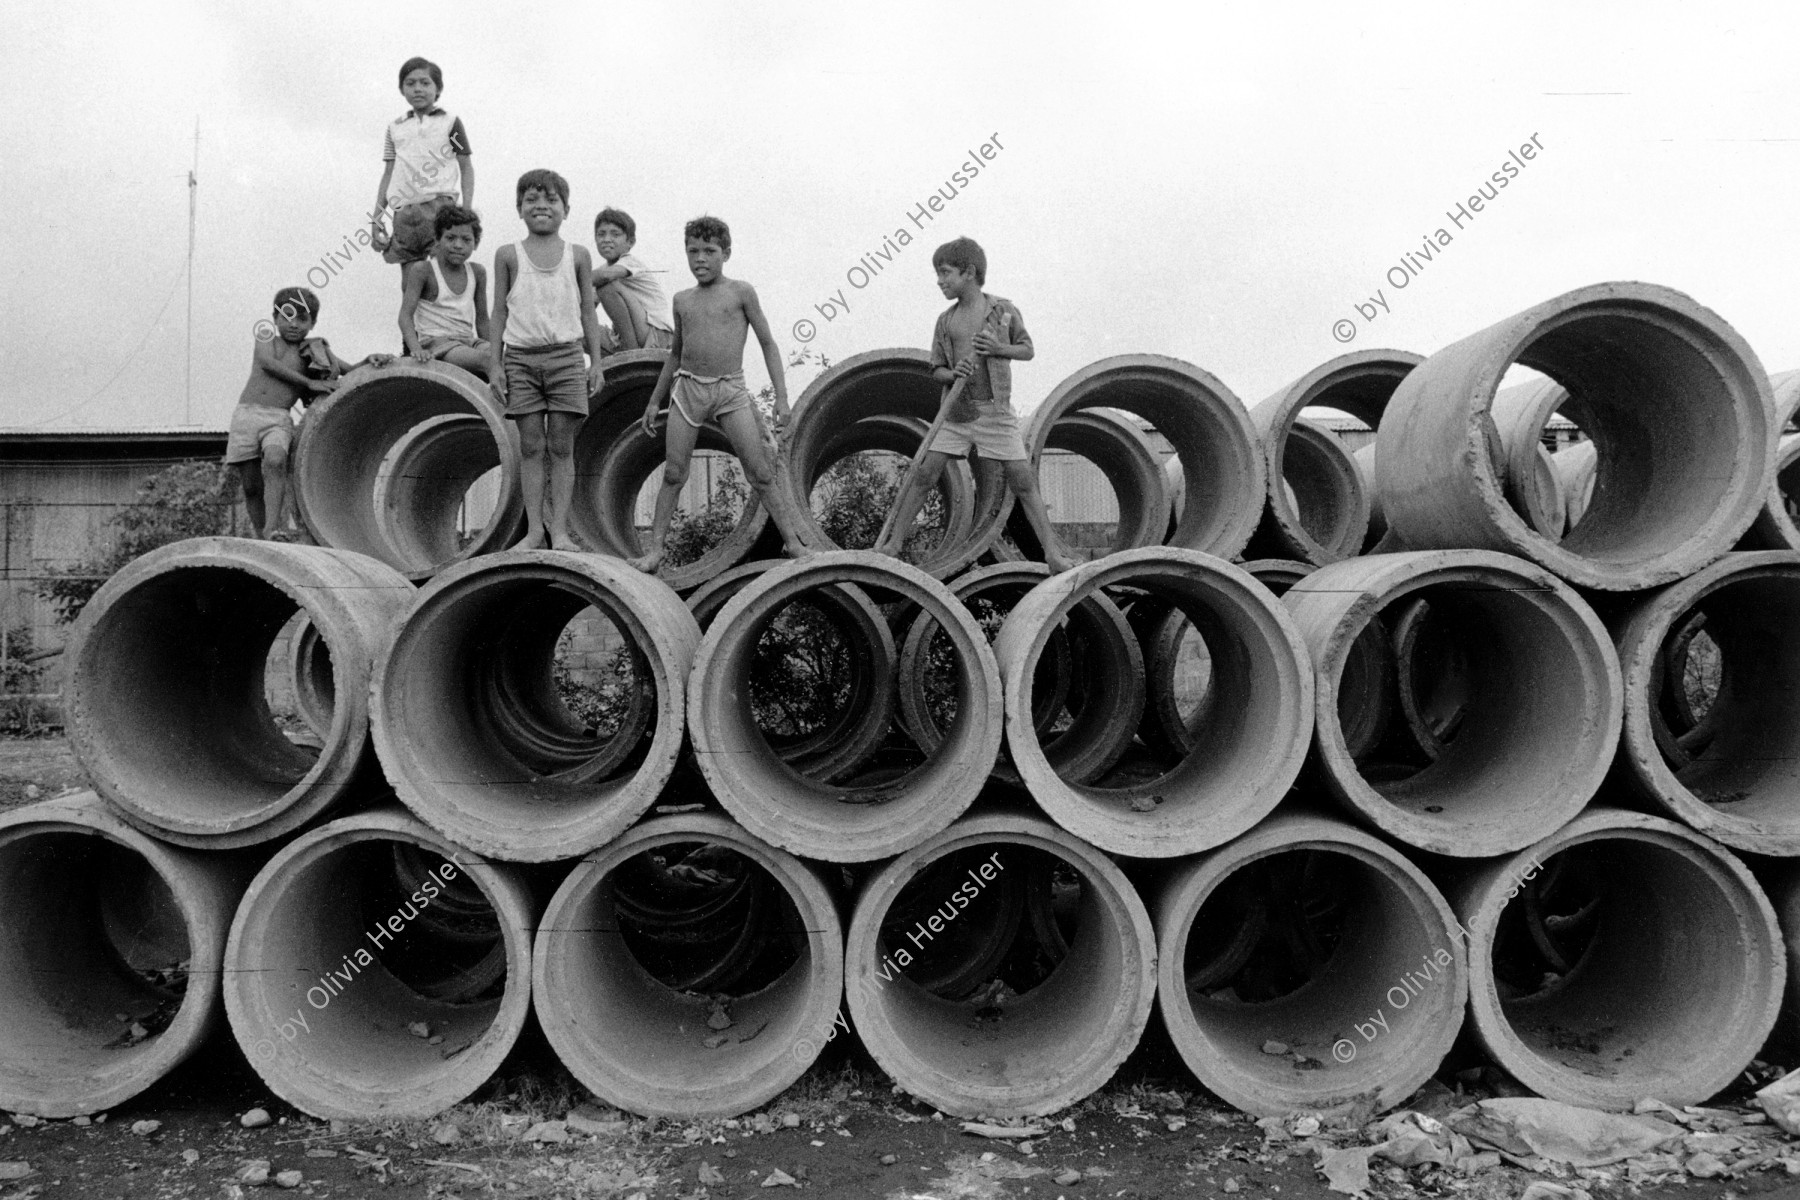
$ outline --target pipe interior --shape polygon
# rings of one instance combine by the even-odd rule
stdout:
[[[1355,522],[1362,507],[1363,482],[1354,460],[1332,432],[1298,420],[1291,427],[1282,452],[1282,477],[1292,512],[1306,535],[1327,550],[1353,552],[1361,547],[1355,545]]]
[[[1564,388],[1599,456],[1591,503],[1560,543],[1570,554],[1623,568],[1661,556],[1697,535],[1725,509],[1744,474],[1737,461],[1749,418],[1741,409],[1757,395],[1730,355],[1710,337],[1670,318],[1624,311],[1609,311],[1572,318],[1545,331],[1520,350],[1517,363],[1548,375]]]
[[[1659,1086],[1706,1068],[1753,988],[1767,985],[1746,978],[1740,903],[1719,872],[1663,844],[1638,838],[1613,836],[1585,841],[1521,872],[1520,891],[1501,908],[1490,960],[1505,1025],[1546,1068],[1568,1072],[1635,1096],[1656,1094]]]
[[[192,953],[185,921],[170,886],[146,858],[128,847],[87,832],[14,830],[0,844],[0,1012],[0,1068],[13,1088],[70,1089],[127,1072],[152,1049],[183,1003]]]
[[[498,914],[478,884],[457,863],[413,842],[366,836],[305,858],[256,899],[261,935],[245,959],[258,1000],[248,1011],[278,1024],[266,1031],[240,1030],[240,1035],[294,1042],[309,1074],[326,1076],[336,1085],[388,1092],[429,1083],[483,1036],[495,1022],[509,979],[505,941]]]
[[[1324,1070],[1336,1087],[1345,1072],[1376,1074],[1407,1053],[1429,1025],[1443,1019],[1442,989],[1449,987],[1455,933],[1444,929],[1402,883],[1360,857],[1329,849],[1299,848],[1264,854],[1232,870],[1203,900],[1180,941],[1186,995],[1164,1003],[1185,1003],[1210,1052],[1223,1058],[1232,1071],[1269,1087],[1304,1088]],[[1347,1059],[1340,1051],[1345,1039],[1355,1052]],[[1286,1047],[1280,1054],[1264,1048],[1272,1041]]]
[[[549,975],[557,992],[547,999],[580,1028],[610,1075],[625,1077],[655,1091],[702,1089],[774,1066],[789,1055],[806,1022],[815,967],[806,923],[784,881],[727,843],[680,835],[659,842],[616,865],[562,910],[566,922],[553,946],[558,958]]]
[[[271,648],[298,605],[284,591],[249,572],[221,567],[181,567],[147,578],[113,603],[92,630],[82,657],[92,680],[84,687],[85,731],[104,764],[102,769],[135,805],[188,824],[247,817],[275,807],[316,768],[319,752],[298,746],[283,733],[270,711],[264,684]]]
[[[1112,510],[1113,520],[1083,525],[1078,544],[1104,547],[1103,554],[1159,543],[1167,527],[1171,508],[1160,460],[1129,416],[1085,411],[1066,415],[1052,426],[1045,439],[1045,448],[1063,451],[1087,464],[1102,479],[1105,494],[1084,494],[1082,507],[1090,514]],[[1079,513],[1052,514],[1059,527],[1067,526]]]
[[[501,452],[484,418],[470,412],[435,417],[410,431],[393,446],[378,468],[374,496],[378,525],[397,568],[409,572],[429,571],[455,558],[469,542],[476,540],[493,512],[494,504],[471,504],[471,492],[482,479],[498,474]]]

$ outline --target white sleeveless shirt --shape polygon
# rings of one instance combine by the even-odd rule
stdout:
[[[428,300],[421,296],[414,309],[414,329],[420,339],[446,337],[473,342],[476,338],[473,268],[465,267],[466,274],[463,291],[459,294],[451,291],[435,256],[428,256],[426,260],[434,277],[437,299]]]
[[[508,294],[508,317],[503,337],[507,346],[522,349],[536,348],[563,343],[580,344],[583,338],[579,291],[576,283],[572,248],[565,242],[559,262],[547,270],[534,265],[522,240],[517,246],[518,269]]]

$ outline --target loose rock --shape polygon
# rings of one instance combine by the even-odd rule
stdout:
[[[266,1109],[259,1107],[255,1107],[243,1113],[239,1120],[242,1127],[248,1129],[254,1129],[272,1124],[272,1117]]]

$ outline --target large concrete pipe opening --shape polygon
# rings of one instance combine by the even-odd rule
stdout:
[[[1298,631],[1280,602],[1243,570],[1207,554],[1157,546],[1123,552],[1049,579],[1025,595],[1007,617],[993,644],[1004,684],[1007,742],[1014,763],[1034,798],[1059,825],[1111,853],[1160,858],[1190,854],[1223,843],[1250,828],[1273,808],[1300,772],[1311,733],[1312,676]],[[1203,727],[1180,758],[1128,755],[1114,771],[1092,783],[1075,783],[1058,772],[1039,737],[1033,717],[1035,675],[1052,633],[1091,594],[1145,593],[1182,611],[1207,649],[1207,686],[1219,699],[1205,706]]]
[[[310,407],[301,425],[292,470],[293,492],[300,519],[322,545],[369,554],[420,582],[448,565],[503,548],[521,535],[524,520],[516,437],[486,385],[471,374],[441,362],[422,364],[403,359],[389,366],[354,371],[336,391]]]
[[[1145,420],[1175,448],[1183,476],[1181,515],[1169,544],[1230,558],[1243,550],[1255,529],[1260,515],[1268,472],[1256,433],[1243,404],[1220,380],[1192,364],[1157,354],[1131,354],[1102,359],[1078,370],[1060,383],[1031,415],[1026,449],[1040,462],[1051,431],[1064,416],[1088,409],[1114,409]]]
[[[316,738],[323,739],[330,731],[335,703],[334,671],[329,648],[311,621],[298,612],[289,621],[285,676],[293,697],[296,714]]]
[[[1794,521],[1800,510],[1800,435],[1792,432],[1794,414],[1800,407],[1800,369],[1773,374],[1769,379],[1774,408],[1772,427],[1778,437],[1774,484],[1766,496],[1750,529],[1739,544],[1738,549],[1800,550],[1800,528]]]
[[[663,475],[666,425],[653,438],[645,435],[639,422],[667,356],[664,350],[638,350],[607,357],[605,382],[577,436],[574,450],[576,481],[570,526],[583,547],[619,558],[633,558],[644,552],[641,534],[646,533]],[[658,576],[680,593],[689,590],[745,559],[770,529],[766,512],[752,492],[723,432],[703,425]],[[760,546],[769,553],[779,553],[779,541]]]
[[[1457,1037],[1469,988],[1465,948],[1451,907],[1421,871],[1388,844],[1341,822],[1313,815],[1280,815],[1235,842],[1180,866],[1166,879],[1156,903],[1159,1005],[1172,1040],[1195,1077],[1222,1100],[1258,1116],[1325,1110],[1372,1097],[1378,1111],[1405,1101],[1431,1076]]]
[[[1267,501],[1251,551],[1252,556],[1294,558],[1318,565],[1359,554],[1368,540],[1372,483],[1357,469],[1341,439],[1325,427],[1304,419],[1308,411],[1333,410],[1346,413],[1377,429],[1390,396],[1408,372],[1424,359],[1400,350],[1357,351],[1330,360],[1255,405],[1249,412],[1266,462]]]
[[[432,827],[481,853],[511,861],[546,861],[583,853],[615,837],[650,806],[672,772],[683,740],[684,689],[699,629],[678,596],[663,582],[603,556],[551,551],[508,551],[454,568],[432,580],[409,609],[375,671],[373,720],[376,749],[398,797]],[[566,653],[575,641],[586,647],[576,662]]]
[[[380,782],[370,750],[368,687],[372,659],[415,591],[400,573],[366,556],[319,548],[228,538],[202,538],[172,544],[138,558],[108,580],[84,609],[71,637],[67,712],[70,744],[97,788],[132,823],[180,844],[213,848],[245,846],[292,832],[364,783]],[[302,610],[328,650],[334,700],[321,747],[296,744],[271,717],[264,676],[274,641],[297,610]]]
[[[1627,1110],[1646,1097],[1677,1106],[1701,1103],[1732,1083],[1758,1053],[1777,1019],[1785,973],[1785,950],[1773,908],[1743,864],[1718,845],[1664,818],[1596,808],[1524,852],[1483,866],[1451,892],[1469,937],[1471,1015],[1479,1040],[1500,1066],[1538,1095],[1582,1107]]]
[[[225,1003],[233,1034],[258,1074],[276,1095],[314,1117],[354,1119],[426,1118],[466,1098],[486,1081],[512,1047],[530,1011],[532,907],[528,888],[508,867],[492,864],[442,838],[411,816],[391,808],[344,818],[307,833],[283,848],[253,879],[232,923],[226,955]]]
[[[865,1047],[900,1088],[951,1115],[1008,1117],[1053,1113],[1101,1088],[1135,1046],[1148,1020],[1155,982],[1155,949],[1148,913],[1129,881],[1110,858],[1035,816],[992,813],[965,818],[879,870],[859,894],[846,943],[846,989],[851,1020]]]
[[[1538,565],[1491,551],[1434,551],[1381,555],[1327,565],[1295,584],[1283,598],[1310,650],[1317,685],[1313,767],[1350,812],[1409,845],[1444,855],[1478,857],[1516,851],[1578,813],[1602,783],[1618,741],[1623,704],[1619,662],[1604,627],[1573,590]],[[1391,702],[1392,692],[1369,686],[1366,655],[1354,651],[1372,622],[1383,619],[1392,631],[1404,611],[1419,599],[1428,604],[1439,654],[1412,653],[1400,670],[1444,671],[1409,683],[1424,709],[1447,718],[1431,725],[1438,743],[1435,755],[1392,735],[1376,744],[1346,735],[1367,720],[1367,705]],[[1388,721],[1390,731],[1412,729],[1402,712]]]
[[[577,865],[554,895],[538,934],[534,981],[536,1013],[551,1043],[571,1074],[603,1100],[641,1116],[732,1117],[773,1099],[804,1073],[832,1034],[844,981],[842,929],[830,894],[812,869],[717,814],[691,814],[651,819]]]
[[[917,447],[918,437],[898,438],[894,418],[911,422],[922,434],[938,414],[943,389],[931,376],[930,355],[922,349],[898,348],[867,351],[838,362],[815,378],[795,403],[788,429],[786,467],[790,486],[814,525],[808,539],[819,545],[833,544],[808,503],[832,466],[863,448],[847,432],[866,418],[881,418],[885,448],[911,457]],[[991,547],[1002,531],[1014,499],[997,470],[980,470],[970,476],[974,487],[968,535],[961,539],[923,535],[909,542],[920,570],[940,580],[962,572]],[[946,533],[955,526],[956,504],[944,516]]]
[[[1161,458],[1137,422],[1128,413],[1096,408],[1062,413],[1039,442],[1034,426],[1025,430],[1027,445],[1042,445],[1035,462],[1041,477],[1048,460],[1069,481],[1065,486],[1046,479],[1045,488],[1050,494],[1077,497],[1077,502],[1051,513],[1067,545],[1095,556],[1163,543],[1173,518],[1168,475]],[[1029,559],[1042,560],[1042,548],[1022,511],[1015,508],[1007,523],[1007,532]],[[1080,473],[1083,464],[1102,478],[1110,497],[1098,496]],[[1046,458],[1048,451],[1063,452]]]
[[[940,830],[971,804],[993,765],[1002,734],[998,669],[981,628],[945,586],[913,567],[867,551],[833,551],[778,565],[745,585],[714,618],[696,654],[688,691],[688,725],[698,766],[716,797],[753,835],[793,853],[836,862],[866,861],[897,854]],[[775,742],[789,732],[809,734],[817,730],[786,728],[797,701],[810,709],[835,697],[806,660],[817,646],[788,614],[818,591],[854,584],[879,605],[897,600],[916,605],[947,633],[953,666],[942,740],[928,753],[891,747],[836,784],[808,776],[783,759]],[[777,686],[785,678],[804,685],[792,692]]]
[[[1052,633],[1034,673],[1032,720],[1050,763],[1061,776],[1077,783],[1089,783],[1110,771],[1126,753],[1140,722],[1145,696],[1145,661],[1134,632],[1116,605],[1102,593],[1089,594]],[[933,751],[942,739],[942,727],[954,713],[953,676],[955,661],[948,634],[927,614],[919,614],[908,624],[899,663],[899,704],[903,728],[923,752]],[[1043,563],[1007,563],[976,569],[951,582],[951,591],[991,638],[1010,611],[1026,593],[1050,576]],[[995,764],[994,777],[1014,785],[1023,781],[1005,754]]]
[[[931,422],[914,417],[880,413],[856,419],[825,444],[816,458],[805,495],[807,505],[829,544],[842,549],[868,549],[874,546],[906,472]],[[974,472],[968,459],[951,459],[941,473],[934,489],[926,496],[900,554],[905,561],[919,563],[966,543],[973,531],[978,492]]]
[[[219,1020],[219,978],[231,915],[248,877],[241,861],[230,855],[201,855],[156,841],[121,820],[91,791],[19,808],[0,816],[0,1008],[0,1108],[61,1119],[109,1109],[144,1091],[199,1049]]]
[[[1800,551],[1734,552],[1680,583],[1641,599],[1617,629],[1617,644],[1625,686],[1625,726],[1618,764],[1628,783],[1667,814],[1735,849],[1766,856],[1800,855],[1800,805],[1795,802],[1792,764],[1800,755],[1800,700],[1793,683],[1800,674]]]
[[[1749,527],[1772,485],[1776,437],[1770,385],[1749,345],[1721,317],[1674,290],[1641,283],[1606,283],[1572,291],[1500,322],[1438,352],[1406,377],[1395,392],[1379,430],[1378,483],[1385,519],[1411,549],[1478,547],[1528,557],[1578,586],[1629,592],[1672,583],[1729,550]],[[1533,529],[1507,502],[1504,485],[1506,445],[1497,434],[1499,383],[1514,363],[1539,372],[1564,389],[1598,456],[1592,503],[1559,542]]]

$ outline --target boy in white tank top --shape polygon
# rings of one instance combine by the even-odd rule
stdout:
[[[403,275],[403,297],[398,323],[407,354],[421,363],[439,359],[487,379],[493,355],[489,339],[486,268],[467,261],[481,241],[481,222],[472,210],[454,206],[440,210],[435,217],[433,250],[426,259],[406,265]]]
[[[574,484],[573,444],[592,397],[602,386],[601,348],[589,254],[584,247],[566,244],[558,232],[569,211],[568,181],[553,171],[538,168],[519,177],[516,192],[518,210],[530,233],[521,243],[499,247],[495,255],[493,328],[497,330],[490,362],[489,385],[520,433],[522,491],[529,530],[514,549],[548,548],[579,550],[568,524]]]

